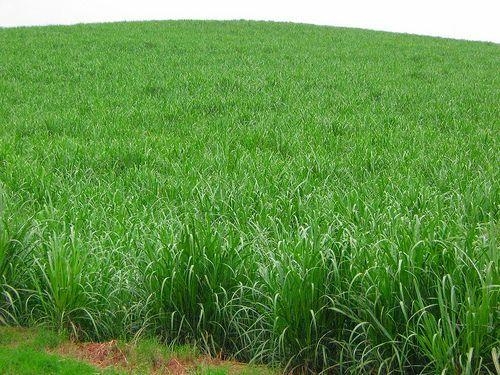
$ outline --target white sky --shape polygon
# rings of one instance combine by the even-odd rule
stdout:
[[[310,23],[326,25],[355,27],[466,39],[492,41],[500,44],[500,0],[372,0],[350,0],[342,1],[328,0],[284,1],[262,0],[189,0],[178,1],[160,0],[0,0],[0,27],[57,24],[66,24],[131,20],[196,19],[244,19],[286,21]]]

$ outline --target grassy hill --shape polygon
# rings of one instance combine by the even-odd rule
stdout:
[[[156,336],[168,343],[194,343],[207,353],[299,371],[439,373],[495,373],[500,351],[499,297],[500,179],[500,104],[499,45],[358,30],[281,23],[177,21],[0,29],[0,322],[64,330],[81,340]]]

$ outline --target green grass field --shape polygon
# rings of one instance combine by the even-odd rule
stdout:
[[[98,370],[87,364],[52,354],[45,353],[45,349],[51,349],[56,347],[61,341],[60,337],[49,332],[0,327],[0,373],[10,375],[64,374],[68,375],[83,374],[97,374]]]
[[[213,359],[203,356],[192,346],[176,347],[166,346],[153,338],[126,343],[114,340],[104,343],[94,343],[70,342],[62,335],[47,330],[35,328],[0,327],[0,375],[37,375],[46,374],[89,375],[93,374],[114,375],[154,374],[179,375],[274,375],[278,373],[262,366],[251,366],[240,363]]]
[[[500,45],[308,25],[251,22],[179,21],[0,29],[0,322],[44,327],[67,332],[82,341],[157,337],[169,344],[195,344],[206,353],[300,372],[472,374],[500,372],[500,182]]]

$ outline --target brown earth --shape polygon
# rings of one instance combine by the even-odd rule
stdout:
[[[123,370],[132,372],[137,369],[135,364],[127,358],[129,350],[134,350],[126,347],[123,349],[119,348],[117,340],[110,340],[112,341],[101,343],[81,343],[67,342],[52,350],[56,354],[81,360],[100,368],[114,367]],[[159,356],[152,359],[150,366],[149,373],[156,375],[187,375],[200,366],[218,366],[226,368],[229,374],[237,374],[243,371],[245,367],[242,363],[204,356],[189,358],[182,358],[175,356],[164,358]]]

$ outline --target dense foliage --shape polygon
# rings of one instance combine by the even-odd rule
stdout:
[[[96,339],[156,335],[171,343],[195,342],[207,352],[304,371],[438,373],[495,373],[500,349],[499,301],[500,175],[499,131],[500,107],[499,45],[306,25],[247,22],[150,22],[8,29],[0,30],[0,179],[1,183],[0,266],[0,322],[45,326],[72,332],[77,338]]]

